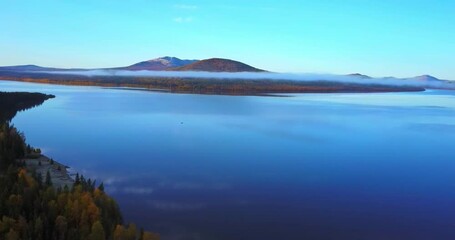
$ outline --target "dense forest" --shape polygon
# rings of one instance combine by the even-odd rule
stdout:
[[[257,79],[253,80],[237,79],[208,79],[186,78],[158,77],[144,77],[108,76],[91,76],[64,74],[55,74],[39,72],[19,72],[0,70],[0,79],[6,79],[18,81],[70,85],[92,86],[141,88],[179,93],[215,94],[236,95],[260,95],[272,93],[329,93],[352,92],[394,92],[417,91],[423,91],[425,88],[408,86],[391,86],[375,84],[360,84],[323,81],[313,81],[309,82],[305,81],[279,80]]]
[[[15,127],[10,125],[9,120],[17,111],[38,105],[51,96],[37,93],[0,93],[0,99],[5,101],[0,101],[0,113],[6,117],[0,123],[0,239],[13,240],[43,239],[70,240],[102,240],[106,239],[123,240],[141,240],[159,239],[158,235],[138,229],[134,224],[123,225],[122,217],[117,203],[105,193],[103,184],[96,186],[92,180],[77,176],[72,187],[58,188],[54,187],[49,176],[42,176],[24,167],[24,159],[31,155],[36,154],[36,150],[26,144],[24,136]]]
[[[6,121],[12,119],[18,111],[22,111],[42,104],[45,100],[56,97],[52,95],[47,95],[39,93],[34,93],[12,92],[0,92],[0,121]]]

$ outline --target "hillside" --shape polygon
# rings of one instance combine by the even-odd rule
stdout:
[[[199,61],[182,67],[173,68],[168,70],[177,71],[194,71],[215,72],[265,72],[264,70],[258,69],[246,64],[237,61],[226,59],[217,58],[208,59]]]
[[[434,81],[432,82],[437,81],[435,82],[439,81],[443,81],[439,79],[430,75],[421,75],[423,76],[419,76],[412,78],[413,80],[424,81],[431,81],[429,82]]]
[[[183,59],[183,60],[175,57],[171,57],[165,56],[167,57],[158,58],[150,60],[137,63],[127,67],[118,68],[118,69],[125,70],[131,70],[136,71],[140,70],[159,71],[166,70],[170,68],[180,67],[197,62],[199,60],[187,60]]]
[[[6,66],[0,67],[0,70],[5,71],[47,71],[60,70],[60,69],[44,67],[39,66],[35,65],[18,65],[16,66]]]

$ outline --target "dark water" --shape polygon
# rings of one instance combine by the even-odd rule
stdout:
[[[244,97],[173,94],[81,87],[70,87],[7,82],[0,82],[0,90],[38,91],[58,96],[39,107],[19,114],[12,122],[26,134],[31,144],[42,148],[46,154],[71,166],[73,170],[105,182],[108,191],[119,201],[127,221],[134,221],[148,229],[160,232],[163,239],[249,239],[317,239],[376,240],[413,239],[436,240],[455,239],[455,92],[433,91],[422,93],[297,95],[293,97]]]

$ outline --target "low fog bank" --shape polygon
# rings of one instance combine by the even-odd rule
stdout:
[[[455,89],[455,82],[442,80],[423,80],[412,78],[403,79],[393,78],[363,78],[359,76],[326,74],[294,73],[278,73],[262,72],[258,73],[254,72],[240,72],[236,73],[220,72],[195,72],[165,71],[136,71],[122,70],[100,69],[98,70],[74,71],[46,71],[46,73],[68,75],[80,75],[90,77],[102,76],[119,77],[149,77],[172,78],[211,79],[215,79],[249,80],[280,80],[303,81],[311,82],[314,81],[325,81],[346,83],[367,84],[392,85],[399,86],[408,86],[434,88]]]

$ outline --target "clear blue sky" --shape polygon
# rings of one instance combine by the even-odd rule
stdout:
[[[32,1],[0,0],[0,65],[36,64],[44,66],[67,67],[103,67],[128,65],[136,62],[166,55],[195,59],[218,57],[236,59],[258,67],[274,71],[289,72],[333,73],[338,74],[358,72],[375,76],[390,76],[404,77],[430,73],[440,78],[455,79],[455,0],[345,0],[341,1],[331,0],[278,0],[246,1],[236,0],[226,1],[202,0],[184,1],[144,0],[115,1],[111,0],[48,0]]]

